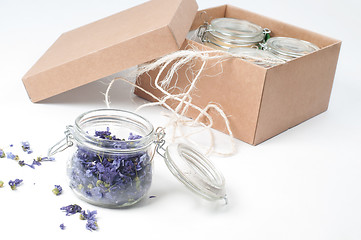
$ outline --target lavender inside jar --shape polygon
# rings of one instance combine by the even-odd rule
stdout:
[[[100,206],[113,208],[129,206],[134,204],[141,200],[146,194],[151,186],[152,178],[152,160],[153,152],[152,145],[154,138],[154,129],[152,125],[149,121],[138,115],[130,112],[112,109],[101,109],[82,114],[76,120],[74,126],[68,126],[68,133],[74,146],[68,163],[67,170],[68,176],[70,181],[69,185],[78,197],[92,204]]]

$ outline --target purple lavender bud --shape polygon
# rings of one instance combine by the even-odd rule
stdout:
[[[98,229],[97,221],[89,220],[88,220],[86,224],[86,229],[91,230],[89,231],[96,230]]]
[[[76,213],[80,213],[82,209],[79,205],[75,204],[70,205],[66,206],[65,206],[59,209],[64,211],[66,212],[66,216],[68,216],[72,215]]]
[[[5,156],[6,156],[4,151],[1,149],[0,150],[0,158],[5,158]]]
[[[129,140],[135,140],[143,138],[142,137],[142,136],[135,134],[133,136],[133,133],[130,133],[128,139]]]
[[[51,191],[56,195],[60,195],[62,192],[62,187],[59,185],[53,185],[56,187]]]
[[[28,141],[23,141],[25,142],[21,142],[22,147],[23,151],[28,153],[28,154],[32,153],[32,150],[30,149],[30,145]]]
[[[21,184],[23,180],[21,179],[15,179],[14,181],[10,180],[9,183],[8,183],[12,190],[14,190]]]
[[[34,166],[37,165],[35,166],[39,166],[42,164],[40,162],[34,159],[32,165]]]
[[[19,156],[14,154],[11,152],[7,152],[6,155],[8,159],[17,160],[19,160]]]

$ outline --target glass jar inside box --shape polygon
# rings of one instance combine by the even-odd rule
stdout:
[[[268,51],[266,51],[254,48],[230,48],[229,51],[231,53],[237,55],[241,57],[245,60],[266,68],[272,67],[286,62],[286,61],[279,58],[274,54]]]
[[[131,112],[113,109],[100,109],[84,113],[76,118],[74,126],[68,126],[65,132],[66,137],[49,150],[49,156],[53,155],[68,148],[71,149],[67,167],[67,173],[70,187],[78,197],[92,204],[104,207],[115,208],[130,206],[140,201],[147,193],[152,183],[154,149],[162,156],[171,172],[176,177],[190,189],[208,200],[226,199],[224,178],[215,168],[211,162],[201,154],[185,144],[171,144],[165,150],[164,131],[161,127],[155,130],[152,124],[144,118]]]
[[[300,57],[313,52],[319,50],[319,47],[314,44],[307,41],[302,40],[294,38],[284,37],[272,37],[264,44],[262,44],[263,49],[270,52],[274,54],[278,57],[286,61],[288,61],[298,57]]]
[[[210,24],[206,23],[198,29],[198,35],[202,42],[206,45],[216,49],[226,50],[230,48],[245,47],[258,47],[259,43],[263,42],[270,32],[268,29],[264,29],[258,25],[245,20],[243,20],[232,18],[217,18],[212,20]]]

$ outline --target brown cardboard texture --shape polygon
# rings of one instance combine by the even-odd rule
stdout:
[[[302,39],[318,45],[321,50],[293,60],[281,65],[267,69],[251,63],[235,58],[224,61],[220,64],[216,61],[208,61],[206,69],[202,73],[195,90],[192,95],[192,103],[204,108],[210,102],[218,103],[223,109],[229,119],[234,136],[239,139],[250,144],[256,145],[310,118],[327,110],[333,83],[341,42],[337,40],[263,16],[227,5],[199,11],[190,29],[196,29],[203,24],[201,12],[205,11],[210,19],[222,17],[229,17],[248,20],[261,26],[272,30],[272,36],[284,36]],[[161,98],[161,93],[152,87],[152,82],[157,75],[158,71],[154,71],[140,77],[137,81],[138,85]],[[184,88],[189,84],[187,77],[191,77],[186,66],[178,72],[177,87]],[[214,119],[214,128],[227,133],[226,127],[222,118],[210,112]],[[200,49],[211,49],[207,47],[192,41],[186,40],[181,49],[189,49],[191,45]],[[137,88],[134,93],[149,100],[154,100]],[[196,117],[199,113],[190,109],[186,114],[190,117]],[[199,70],[202,62],[197,61],[193,68],[194,72]],[[175,105],[176,103],[168,102]]]
[[[149,61],[175,51],[179,50],[188,32],[198,8],[196,0],[153,0],[140,5],[97,21],[62,34],[56,41],[25,75],[23,81],[31,101],[36,102],[110,75],[133,66]]]

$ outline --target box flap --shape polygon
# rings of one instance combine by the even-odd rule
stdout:
[[[31,101],[36,102],[110,75],[120,71],[165,55],[178,50],[181,46],[191,26],[197,11],[198,6],[195,0],[153,0],[143,4],[110,16],[62,34],[56,41],[25,75],[23,81]]]

